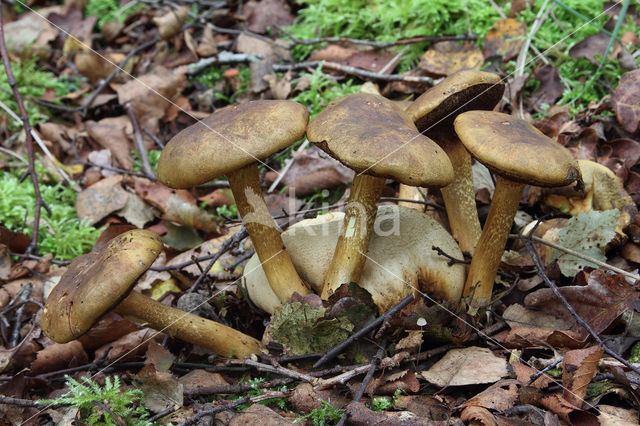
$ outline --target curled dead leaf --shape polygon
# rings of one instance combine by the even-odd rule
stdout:
[[[435,44],[428,50],[422,56],[419,64],[419,68],[427,72],[437,76],[446,76],[463,69],[478,69],[484,64],[484,59],[480,50],[473,43],[465,43],[461,45],[453,41],[444,41]]]

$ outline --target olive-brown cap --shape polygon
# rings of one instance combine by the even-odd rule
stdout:
[[[125,298],[137,280],[151,265],[162,250],[162,242],[158,236],[152,232],[144,230],[132,230],[114,237],[103,250],[76,257],[72,262],[58,283],[50,292],[43,311],[41,324],[43,332],[50,338],[59,343],[66,343],[79,337],[91,328],[98,319]]]
[[[576,161],[568,150],[545,135],[528,122],[506,114],[490,111],[469,111],[457,116],[454,123],[455,129],[460,139],[470,154],[496,173],[511,180],[546,187],[567,185],[581,176]]]
[[[492,110],[502,97],[505,87],[499,76],[493,73],[468,69],[455,72],[421,95],[405,110],[414,122],[419,131],[423,132],[429,129],[452,125],[455,118],[460,113],[471,110]]]
[[[311,122],[307,129],[307,138],[329,154],[357,172],[362,172],[379,177],[390,178],[409,185],[439,187],[448,185],[453,178],[453,168],[446,154],[435,142],[418,132],[413,123],[403,111],[391,101],[380,96],[369,94],[357,93],[343,97],[332,103]]]
[[[256,161],[264,159],[303,137],[309,117],[307,109],[299,103],[286,100],[260,100],[229,106],[218,110],[205,119],[183,130],[170,140],[163,150],[158,163],[158,179],[171,188],[186,188],[203,184],[229,172],[239,169]]]

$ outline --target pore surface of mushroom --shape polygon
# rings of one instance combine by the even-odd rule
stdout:
[[[371,94],[359,93],[346,96],[332,103],[314,119],[307,129],[307,138],[329,154],[357,172],[353,182],[345,217],[345,226],[338,240],[333,259],[324,281],[321,297],[326,300],[340,285],[351,282],[359,282],[377,209],[377,204],[387,177],[402,183],[414,186],[439,187],[447,185],[453,179],[453,170],[450,162],[444,151],[428,138],[419,133],[412,122],[397,105],[383,97]]]
[[[264,100],[229,106],[218,110],[212,115],[180,132],[164,148],[158,163],[158,180],[173,188],[186,188],[202,184],[222,175],[227,176],[239,211],[258,255],[263,263],[271,286],[282,302],[287,301],[295,291],[303,296],[311,291],[300,279],[293,266],[281,240],[279,231],[265,204],[259,180],[258,162],[302,138],[308,121],[308,112],[304,106],[296,102]]]
[[[162,243],[158,236],[148,230],[132,230],[115,237],[102,250],[76,257],[58,283],[49,294],[42,315],[42,329],[47,336],[56,342],[65,343],[80,337],[103,315],[112,310],[121,315],[131,316],[148,323],[151,327],[181,339],[210,349],[223,356],[243,357],[261,352],[261,344],[255,339],[229,327],[162,304],[135,291],[131,291],[136,281],[151,265],[162,250]]]
[[[452,234],[459,244],[462,251],[473,253],[481,232],[476,206],[471,164],[471,157],[458,138],[453,128],[453,121],[458,114],[470,110],[492,110],[500,100],[504,91],[504,85],[498,75],[491,73],[474,70],[463,70],[452,74],[420,96],[405,111],[415,123],[418,130],[435,141],[445,150],[453,165],[454,177],[452,183],[441,189],[444,202]]]
[[[478,160],[494,172],[496,176],[496,187],[486,222],[474,253],[465,285],[464,294],[465,302],[469,303],[469,312],[473,314],[490,303],[495,278],[510,229],[526,184],[549,187],[567,185],[580,177],[578,166],[568,150],[546,136],[530,124],[525,121],[506,114],[488,111],[468,111],[455,118],[455,130],[469,152]]]
[[[431,217],[415,210],[397,206],[384,205],[379,207],[375,227],[376,231],[371,238],[366,261],[358,284],[369,292],[381,312],[388,310],[417,288],[440,301],[446,301],[451,308],[457,308],[464,284],[465,269],[463,264],[448,265],[448,259],[437,254],[431,247],[436,246],[457,259],[462,253],[449,233]],[[323,280],[333,255],[333,251],[343,226],[344,213],[336,212],[301,221],[282,233],[295,266],[303,278],[318,292],[322,289]],[[281,304],[269,287],[256,255],[245,266],[245,274],[242,279],[252,301],[263,310],[272,313]]]

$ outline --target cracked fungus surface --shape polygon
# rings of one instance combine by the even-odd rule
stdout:
[[[183,130],[170,140],[162,152],[158,165],[158,179],[171,188],[188,188],[210,181],[220,176],[266,158],[303,137],[308,121],[308,110],[302,105],[293,101],[264,100],[250,102],[221,108],[205,119]]]
[[[74,259],[61,279],[48,296],[42,318],[42,328],[46,335],[56,342],[65,343],[82,335],[104,314],[117,305],[128,293],[139,276],[145,272],[161,252],[162,242],[156,234],[143,230],[131,230],[113,238],[105,248],[100,251],[80,256]]]
[[[407,185],[438,187],[447,185],[453,178],[453,169],[447,155],[435,142],[418,132],[411,120],[392,101],[377,95],[359,93],[343,97],[331,104],[310,123],[307,129],[307,138],[329,154],[357,172],[362,172],[376,176],[394,179]]]
[[[568,150],[545,135],[528,122],[506,114],[490,111],[468,111],[458,116],[454,123],[456,132],[468,151],[481,162],[496,173],[514,181],[540,186],[561,186],[568,185],[579,177],[579,170],[576,161]]]

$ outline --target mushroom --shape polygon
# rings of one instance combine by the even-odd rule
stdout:
[[[76,257],[48,296],[42,315],[42,331],[50,338],[59,343],[65,343],[75,339],[86,333],[100,317],[111,310],[123,316],[132,316],[156,329],[194,344],[208,348],[221,355],[241,358],[260,353],[262,346],[258,340],[226,326],[162,304],[135,291],[131,291],[136,281],[151,265],[162,250],[162,242],[156,234],[145,230],[132,230],[115,237],[101,250]]]
[[[303,137],[308,120],[308,112],[304,106],[296,102],[281,100],[261,100],[222,108],[203,120],[183,130],[170,140],[161,154],[158,165],[158,180],[172,188],[187,188],[205,183],[223,174],[227,176],[240,214],[253,243],[256,252],[263,263],[271,286],[282,302],[286,301],[296,292],[304,296],[311,291],[299,278],[283,245],[278,228],[266,206],[260,185],[257,163]]]
[[[471,164],[471,157],[458,138],[453,128],[453,121],[458,114],[470,110],[492,110],[500,100],[504,91],[504,85],[498,75],[491,73],[474,70],[463,70],[452,74],[416,99],[406,110],[420,132],[433,139],[445,150],[451,161],[454,171],[454,178],[452,183],[441,189],[452,235],[458,242],[462,251],[472,254],[480,236],[481,228],[477,212]]]
[[[343,97],[332,103],[311,122],[307,129],[307,138],[329,154],[357,172],[353,182],[345,217],[345,225],[338,241],[332,261],[324,281],[321,297],[326,300],[342,283],[359,282],[377,209],[377,205],[387,177],[414,186],[439,187],[447,185],[453,179],[453,170],[450,162],[443,150],[432,141],[418,132],[413,123],[394,102],[377,95],[358,93]]]
[[[455,129],[460,139],[468,151],[478,160],[494,172],[496,176],[496,186],[488,216],[476,248],[469,270],[463,295],[469,306],[469,313],[475,315],[480,308],[489,304],[496,274],[511,226],[526,184],[548,187],[567,185],[581,176],[576,162],[568,150],[546,136],[530,124],[525,121],[506,114],[489,111],[469,111],[457,116],[454,123]]]
[[[436,246],[455,258],[461,258],[462,253],[449,233],[433,218],[415,210],[393,205],[379,206],[375,227],[377,232],[372,235],[366,261],[358,284],[369,292],[381,312],[388,310],[413,291],[419,290],[445,302],[454,309],[458,306],[464,285],[465,267],[461,264],[448,265],[448,258],[439,255],[431,247]],[[300,274],[317,292],[321,291],[324,277],[328,268],[344,222],[344,213],[336,212],[301,221],[292,226],[282,234],[293,262]],[[268,283],[259,264],[259,259],[254,255],[247,264],[242,280],[253,303],[270,314],[280,306],[279,300],[268,287]]]

